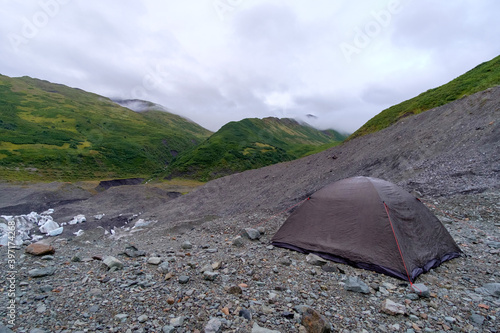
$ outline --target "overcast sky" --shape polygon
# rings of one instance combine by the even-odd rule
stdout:
[[[322,129],[329,128],[352,132],[385,108],[449,81],[479,64],[500,54],[500,0],[447,1],[413,0],[170,0],[0,0],[0,73],[14,77],[26,75],[79,88],[113,98],[139,98],[161,104],[213,131],[229,121],[268,116],[305,118],[310,113],[318,118],[307,118],[309,123]]]

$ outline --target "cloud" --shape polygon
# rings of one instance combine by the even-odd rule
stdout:
[[[409,0],[343,1],[318,0],[313,3],[297,0],[219,0],[174,2],[118,0],[102,1],[42,0],[37,2],[3,1],[0,7],[0,73],[11,76],[27,75],[79,88],[114,98],[136,98],[150,100],[191,119],[212,130],[216,130],[229,121],[250,117],[304,117],[312,113],[319,118],[302,118],[319,127],[329,127],[352,132],[383,109],[450,80],[500,53],[500,46],[497,41],[500,25],[496,16],[500,9],[499,1],[413,1]],[[352,45],[357,51],[347,57],[342,45]]]

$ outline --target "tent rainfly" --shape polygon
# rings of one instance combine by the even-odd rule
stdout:
[[[448,232],[438,219],[421,201],[393,183],[380,179],[368,177],[354,177],[341,180],[326,186],[315,193],[290,215],[271,240],[273,245],[305,253],[312,253],[326,259],[385,274],[412,282],[421,274],[426,272],[446,261],[460,256],[462,252]]]

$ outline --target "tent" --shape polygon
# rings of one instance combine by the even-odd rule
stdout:
[[[440,221],[421,201],[393,183],[380,179],[368,177],[354,177],[341,180],[328,185],[316,192],[292,213],[273,237],[271,241],[273,245],[305,253],[313,253],[326,259],[385,274],[412,282],[421,274],[439,265],[443,262],[460,256],[462,252]]]

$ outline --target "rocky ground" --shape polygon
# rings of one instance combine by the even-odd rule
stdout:
[[[287,212],[273,217],[263,214],[217,219],[188,230],[179,229],[151,238],[154,224],[135,232],[121,230],[112,235],[104,235],[104,229],[89,230],[81,236],[49,238],[56,253],[39,256],[25,253],[26,245],[16,250],[16,332],[217,332],[217,328],[222,332],[270,332],[265,329],[281,332],[305,332],[307,313],[301,314],[309,307],[318,313],[337,332],[498,332],[500,325],[500,255],[500,224],[497,218],[500,213],[500,195],[497,191],[479,194],[459,195],[444,198],[424,198],[427,204],[444,223],[465,254],[419,277],[417,281],[429,288],[429,294],[422,298],[413,292],[407,282],[341,264],[318,262],[298,253],[268,245],[272,235],[286,218]],[[245,228],[260,229],[263,233],[259,239],[238,238]],[[399,304],[401,313],[385,313],[382,306],[387,299]],[[6,289],[8,284],[3,276],[0,304],[8,304]],[[7,267],[7,247],[0,248],[3,267]],[[109,268],[104,262],[116,257],[118,268]],[[0,318],[7,318],[8,310],[5,306],[0,309]]]
[[[500,86],[413,117],[409,117],[380,132],[353,140],[324,152],[294,161],[217,179],[182,196],[150,185],[121,186],[97,193],[74,184],[61,183],[26,185],[0,184],[0,215],[15,215],[54,208],[53,219],[58,222],[68,222],[76,214],[85,214],[87,222],[66,227],[60,236],[43,238],[54,248],[54,253],[40,256],[27,253],[29,240],[15,249],[8,246],[0,247],[2,270],[0,277],[0,332],[7,331],[7,325],[15,332],[254,332],[425,332],[498,332],[500,325],[500,146]],[[298,253],[270,246],[268,242],[290,212],[290,208],[318,189],[334,181],[357,175],[379,177],[396,183],[421,198],[439,217],[464,252],[464,256],[445,263],[418,278],[423,296],[413,292],[407,282],[345,265],[325,263]],[[238,238],[242,233],[251,236],[256,232],[245,228],[260,229],[259,239]],[[9,326],[10,315],[15,315],[15,322]],[[74,235],[81,228],[84,234]],[[16,298],[9,297],[14,289]]]

